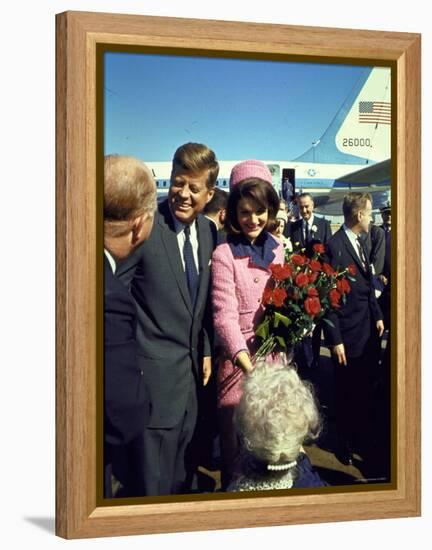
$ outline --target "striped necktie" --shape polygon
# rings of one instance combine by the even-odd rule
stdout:
[[[191,298],[192,304],[194,307],[197,294],[198,287],[199,277],[197,269],[194,258],[192,245],[190,239],[190,226],[186,226],[184,229],[185,239],[183,250],[183,254],[185,265],[185,270],[189,292]]]
[[[357,237],[356,241],[358,253],[360,259],[362,264],[365,271],[368,271],[368,268],[366,260],[366,255],[365,257],[363,246],[360,237]]]

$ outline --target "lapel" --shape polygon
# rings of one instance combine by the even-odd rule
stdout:
[[[193,315],[193,311],[189,291],[187,284],[186,277],[181,259],[177,238],[172,218],[167,201],[166,201],[161,205],[160,212],[161,214],[158,218],[158,222],[161,229],[161,235],[163,243],[165,247],[167,258],[185,304],[191,315]]]
[[[303,248],[305,245],[303,233],[303,220],[301,219],[295,222],[294,221],[293,230],[293,243],[298,242],[300,243]]]
[[[321,219],[315,216],[314,215],[314,219],[313,226],[314,224],[317,228],[316,232],[313,233],[313,237],[311,238],[315,239],[314,238],[321,241],[322,243],[323,239],[322,230],[323,226],[322,221]]]
[[[358,255],[351,242],[346,234],[346,233],[342,226],[339,231],[340,231],[341,237],[347,251],[353,259],[356,265],[365,276],[369,275],[368,274],[368,273],[360,260]],[[367,257],[366,260],[367,262]]]

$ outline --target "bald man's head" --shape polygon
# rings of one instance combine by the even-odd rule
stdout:
[[[156,185],[152,174],[146,165],[141,161],[132,157],[116,155],[107,155],[104,160],[104,212],[105,232],[113,236],[119,236],[128,232],[131,225],[138,217],[153,217],[156,207]]]

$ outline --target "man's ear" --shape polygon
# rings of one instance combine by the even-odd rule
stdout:
[[[206,201],[206,204],[208,204],[213,197],[215,190],[214,186],[212,189],[208,190],[208,197]]]
[[[146,219],[146,215],[142,214],[144,215],[135,218],[132,224],[131,230],[132,234],[131,243],[132,245],[136,244],[139,240],[140,236],[144,223]]]

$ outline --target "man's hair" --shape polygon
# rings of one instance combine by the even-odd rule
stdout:
[[[225,227],[227,233],[237,235],[241,233],[237,215],[237,206],[242,199],[247,199],[251,201],[261,208],[268,210],[268,221],[264,229],[271,233],[277,228],[276,216],[279,209],[280,200],[274,188],[269,182],[256,178],[251,178],[242,181],[235,185],[229,194],[227,208]]]
[[[214,152],[207,146],[203,144],[189,142],[179,147],[175,152],[172,163],[171,179],[175,174],[178,168],[193,173],[198,173],[204,170],[209,170],[208,177],[206,182],[208,189],[214,189],[219,171],[219,165]]]
[[[254,371],[245,378],[242,398],[236,410],[235,420],[237,429],[245,447],[255,458],[266,463],[289,462],[296,459],[304,442],[309,439],[315,439],[319,435],[321,424],[311,385],[300,379],[295,369],[290,366],[272,363],[258,364]]]
[[[314,201],[313,197],[310,193],[306,192],[303,192],[297,196],[298,199],[305,198],[310,198],[313,203],[314,203]]]
[[[217,214],[221,210],[227,208],[228,198],[228,193],[219,188],[215,188],[213,196],[209,202],[206,205],[204,209],[204,214]]]
[[[352,222],[356,221],[357,216],[358,212],[366,208],[367,201],[373,202],[370,193],[352,192],[344,196],[343,203],[342,207],[345,220],[346,221]]]
[[[117,155],[106,155],[104,161],[104,229],[111,237],[118,237],[128,233],[135,219],[143,215],[153,216],[156,208],[156,187],[154,179],[148,167],[141,161],[133,157]]]

